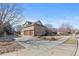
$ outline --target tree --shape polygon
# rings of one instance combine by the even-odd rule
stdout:
[[[21,31],[23,27],[22,25],[17,25],[15,28],[15,30],[17,34],[21,34]]]
[[[45,24],[46,28],[46,35],[56,35],[57,33],[57,29],[52,26],[52,24]]]
[[[68,24],[62,24],[59,28],[59,32],[62,34],[72,34],[73,33],[73,29],[72,25]]]
[[[46,27],[52,29],[54,27],[50,24],[45,24]]]
[[[23,27],[22,25],[17,25],[15,28],[17,32],[21,31]]]
[[[6,3],[0,3],[0,33],[6,33],[4,32],[8,33],[13,31],[12,30],[13,28],[11,27],[22,21],[22,17],[21,13],[22,11],[18,4]]]

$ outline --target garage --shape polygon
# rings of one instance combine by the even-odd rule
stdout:
[[[24,35],[31,36],[33,35],[33,30],[25,30],[24,33]]]

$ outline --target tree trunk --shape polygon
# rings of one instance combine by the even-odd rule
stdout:
[[[6,40],[7,34],[8,33],[4,32],[4,40]]]

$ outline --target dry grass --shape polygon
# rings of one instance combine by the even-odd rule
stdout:
[[[0,46],[7,46],[12,44],[12,42],[0,42]]]
[[[0,54],[11,52],[19,50],[25,48],[16,42],[11,41],[13,42],[0,42]]]
[[[65,44],[76,44],[76,39],[73,37],[69,37],[67,41],[66,40]]]

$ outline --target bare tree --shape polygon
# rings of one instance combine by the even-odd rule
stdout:
[[[18,4],[6,3],[0,3],[0,33],[5,32],[6,32],[7,28],[8,30],[9,31],[13,29],[10,29],[10,26],[13,26],[22,21],[22,17],[21,13],[22,11]],[[6,27],[6,31],[5,29]]]
[[[45,24],[46,27],[52,29],[54,27],[50,24]]]
[[[17,34],[21,34],[21,31],[23,27],[22,25],[17,25],[15,28],[15,30]]]
[[[45,24],[46,28],[46,33],[47,31],[46,35],[56,35],[57,33],[57,29],[52,26],[52,24]]]
[[[59,28],[59,32],[62,34],[69,34],[73,33],[73,27],[69,24],[62,24]]]

